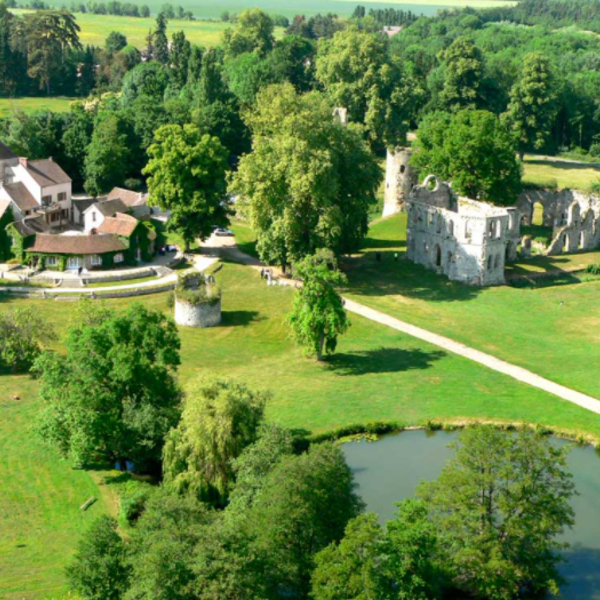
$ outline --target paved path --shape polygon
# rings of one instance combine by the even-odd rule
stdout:
[[[551,381],[523,368],[504,361],[484,352],[472,348],[461,343],[413,325],[366,306],[348,298],[344,297],[346,309],[365,318],[396,330],[483,365],[519,381],[540,389],[595,413],[600,415],[600,400],[576,391]],[[222,253],[237,261],[255,268],[265,267],[259,260],[242,252],[235,244],[234,238],[229,238],[212,238],[205,243],[210,246],[212,251],[220,249]],[[287,285],[298,285],[295,281],[284,279]]]

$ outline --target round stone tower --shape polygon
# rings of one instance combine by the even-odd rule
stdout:
[[[174,319],[178,325],[201,328],[217,326],[221,321],[221,292],[214,282],[214,278],[205,278],[202,274],[192,272],[180,276],[174,295]]]
[[[408,147],[398,147],[391,151],[388,149],[387,153],[384,198],[383,217],[389,216],[403,210],[405,201],[408,197],[413,186],[417,182],[413,169],[409,166],[409,161],[412,154],[412,149]]]

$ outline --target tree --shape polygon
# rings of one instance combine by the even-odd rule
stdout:
[[[377,515],[370,513],[355,518],[348,523],[344,536],[339,544],[333,543],[317,554],[315,558],[315,568],[311,576],[312,599],[317,600],[369,600],[373,599],[384,600],[378,576],[379,558],[383,532],[377,521]]]
[[[38,82],[40,89],[45,90],[49,96],[51,90],[51,84],[55,81],[67,54],[72,49],[82,50],[82,47],[78,35],[80,28],[72,14],[67,11],[44,10],[27,14],[24,18],[24,32],[28,58],[28,75]]]
[[[15,94],[23,84],[23,80],[26,79],[25,67],[26,65],[26,57],[19,50],[14,43],[14,39],[17,29],[14,15],[8,9],[7,3],[0,3],[0,65],[2,65],[2,69],[0,69],[0,93],[6,96],[11,96]]]
[[[142,5],[139,10],[140,12],[140,17],[145,18],[149,18],[151,14],[150,9],[147,5]]]
[[[170,60],[171,64],[171,75],[173,80],[178,88],[182,88],[187,81],[191,51],[191,43],[185,38],[185,33],[182,31],[173,34]]]
[[[165,444],[163,468],[166,487],[181,493],[190,493],[199,499],[219,505],[224,503],[234,476],[231,461],[238,457],[244,448],[257,439],[259,425],[263,418],[266,395],[252,390],[241,384],[229,379],[208,378],[197,381],[188,391],[184,404],[181,421],[177,428],[170,432]]]
[[[130,570],[126,546],[117,532],[117,523],[114,518],[104,515],[95,520],[78,545],[78,549],[73,561],[67,569],[67,575],[72,589],[83,598],[87,600],[121,600],[129,586],[130,578]]]
[[[148,96],[154,99],[158,103],[163,103],[165,91],[169,83],[169,76],[165,67],[157,62],[140,63],[124,77],[121,92],[121,104],[125,107],[134,101],[138,96]]]
[[[236,56],[243,53],[252,52],[264,57],[274,46],[274,27],[272,19],[260,9],[256,8],[242,11],[238,16],[235,27],[226,29],[223,35],[223,45],[227,56]]]
[[[29,370],[42,351],[42,346],[57,339],[56,335],[52,326],[47,320],[31,307],[24,307],[0,313],[0,366],[10,368],[13,373],[25,370]]]
[[[557,111],[557,83],[554,77],[547,57],[539,53],[532,53],[524,57],[521,77],[510,91],[510,102],[504,117],[508,125],[515,136],[520,153],[521,161],[525,150],[541,150],[549,140]]]
[[[156,61],[163,65],[169,65],[169,48],[167,34],[167,17],[164,12],[160,12],[156,20],[156,28],[152,35],[154,51],[153,56]]]
[[[124,130],[124,124],[121,118],[115,113],[100,114],[96,122],[90,144],[87,149],[87,155],[85,159],[85,190],[91,195],[95,197],[103,193],[107,193],[114,187],[123,184],[128,172],[130,152],[127,136]]]
[[[338,255],[356,249],[367,231],[369,209],[375,202],[381,174],[377,159],[371,153],[362,138],[362,131],[355,126],[345,127],[333,121],[331,107],[322,95],[314,92],[300,97],[290,84],[267,87],[259,93],[255,110],[246,117],[253,135],[253,151],[241,158],[238,170],[231,179],[230,190],[239,196],[237,206],[248,218],[257,236],[257,249],[263,261],[285,267],[320,248],[328,248]]]
[[[433,113],[424,119],[418,131],[417,151],[413,155],[413,163],[424,176],[431,173],[451,182],[456,193],[472,198],[509,206],[514,204],[521,189],[521,166],[516,156],[513,137],[507,129],[494,114],[486,111],[471,111],[467,110],[451,115],[444,113]]]
[[[215,517],[205,504],[190,496],[181,497],[161,488],[152,496],[132,533],[131,546],[131,559],[132,569],[131,586],[127,597],[139,600],[189,600],[190,591],[196,580],[195,568],[197,547],[207,536]]]
[[[360,123],[366,123],[368,135],[372,142],[381,145],[395,146],[404,142],[410,116],[410,97],[413,93],[412,84],[389,58],[387,48],[387,43],[383,36],[362,31],[354,26],[334,34],[333,39],[325,40],[319,44],[316,62],[316,76],[334,106],[347,108],[351,120]]]
[[[574,522],[570,500],[574,492],[572,477],[566,467],[566,449],[554,447],[548,440],[531,432],[509,435],[490,425],[466,430],[462,435],[454,457],[447,463],[437,481],[423,484],[418,493],[425,501],[440,539],[439,548],[443,555],[443,562],[450,566],[455,585],[474,597],[492,600],[506,600],[519,597],[523,591],[536,595],[547,590],[556,593],[560,579],[556,567],[563,558],[557,553],[568,546],[555,538]]]
[[[294,440],[290,431],[277,425],[263,422],[259,427],[256,441],[244,449],[239,456],[232,461],[232,465],[235,481],[229,500],[229,510],[239,512],[248,508],[253,504],[264,483],[264,479],[279,461],[285,456],[293,454],[294,448]]]
[[[86,110],[84,104],[80,102],[74,102],[71,106],[68,120],[61,139],[61,144],[64,149],[66,162],[63,166],[64,170],[69,173],[73,180],[74,189],[81,189],[85,180],[84,169],[88,148],[92,138],[94,117],[93,112]]]
[[[115,53],[118,52],[127,46],[127,40],[126,36],[119,32],[112,31],[106,39],[105,46],[106,50],[111,53]]]
[[[175,125],[168,125],[161,127],[156,131],[154,142],[148,149],[149,161],[143,172],[148,178],[147,182],[151,203],[170,213],[169,227],[181,233],[187,248],[195,238],[206,239],[216,227],[227,226],[229,213],[226,180],[228,153],[217,138],[203,133],[194,125],[187,124],[183,126]]]
[[[260,55],[252,53],[243,53],[230,58],[225,62],[224,73],[229,89],[243,106],[251,106],[255,103],[258,92],[270,84],[283,82],[284,73],[277,73],[270,54],[268,58],[263,59]]]
[[[266,559],[263,578],[273,597],[277,597],[276,591],[285,590],[290,597],[307,597],[310,590],[310,575],[314,567],[314,555],[333,542],[342,539],[348,521],[358,515],[364,506],[355,493],[352,473],[345,462],[343,453],[338,446],[328,443],[311,445],[308,451],[298,456],[284,456],[266,476],[261,491],[247,515],[246,527],[254,540],[252,548]]]
[[[444,68],[444,81],[440,96],[441,106],[449,110],[455,111],[467,108],[475,108],[478,103],[480,87],[483,69],[483,61],[481,53],[469,38],[459,37],[445,50],[440,54],[440,58],[443,62]]]
[[[149,310],[136,302],[120,314],[97,307],[89,307],[80,325],[71,327],[66,339],[67,356],[48,353],[41,355],[34,366],[41,379],[40,397],[44,405],[40,423],[40,431],[43,437],[80,466],[94,461],[133,460],[138,462],[138,468],[153,467],[160,461],[165,435],[178,422],[180,413],[180,393],[175,376],[175,370],[179,364],[179,339],[175,324],[161,312]]]
[[[350,324],[344,306],[344,301],[334,286],[346,283],[346,278],[337,268],[337,262],[332,252],[320,250],[313,256],[308,256],[298,263],[294,264],[294,274],[302,279],[302,287],[295,293],[293,308],[288,318],[293,338],[302,346],[308,354],[314,354],[318,361],[322,360],[324,351],[330,353],[335,351],[338,336],[346,332]]]

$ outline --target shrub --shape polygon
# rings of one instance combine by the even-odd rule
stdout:
[[[131,479],[119,490],[120,496],[120,521],[129,525],[133,525],[141,516],[145,510],[147,503],[156,490],[151,484]]]
[[[600,275],[600,264],[589,264],[591,265],[587,265],[586,270],[585,268],[586,273],[592,274],[595,275]]]

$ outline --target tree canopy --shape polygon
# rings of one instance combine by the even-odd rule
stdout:
[[[180,413],[180,392],[174,375],[179,363],[179,337],[174,323],[161,312],[149,310],[136,302],[123,312],[115,312],[96,306],[86,308],[81,317],[81,323],[70,328],[66,338],[66,356],[46,352],[36,360],[35,368],[41,380],[40,395],[43,405],[40,423],[41,435],[79,466],[95,462],[127,459],[137,461],[139,467],[155,467],[160,459],[166,433],[178,422]]]
[[[517,158],[513,136],[494,114],[486,111],[465,110],[452,115],[445,113],[434,113],[423,121],[419,129],[415,152],[412,161],[422,175],[434,174],[441,178],[452,182],[453,188],[457,193],[475,199],[493,202],[502,205],[514,205],[521,188],[521,165]]]
[[[241,158],[238,170],[231,179],[230,191],[239,196],[236,206],[248,218],[257,236],[257,251],[265,262],[286,266],[321,248],[328,248],[338,255],[356,249],[367,231],[369,209],[376,201],[376,193],[381,177],[381,168],[365,143],[360,129],[353,125],[345,127],[333,121],[331,107],[323,95],[314,92],[300,96],[290,84],[268,87],[260,92],[256,108],[247,118],[253,137],[252,152]]]
[[[195,238],[204,239],[210,236],[215,227],[225,227],[228,223],[229,212],[226,180],[228,152],[217,138],[201,132],[194,124],[181,125],[165,125],[156,131],[153,144],[148,148],[149,161],[143,172],[148,178],[147,182],[151,202],[165,211],[170,211],[169,228],[173,229],[181,234],[188,247]]]

